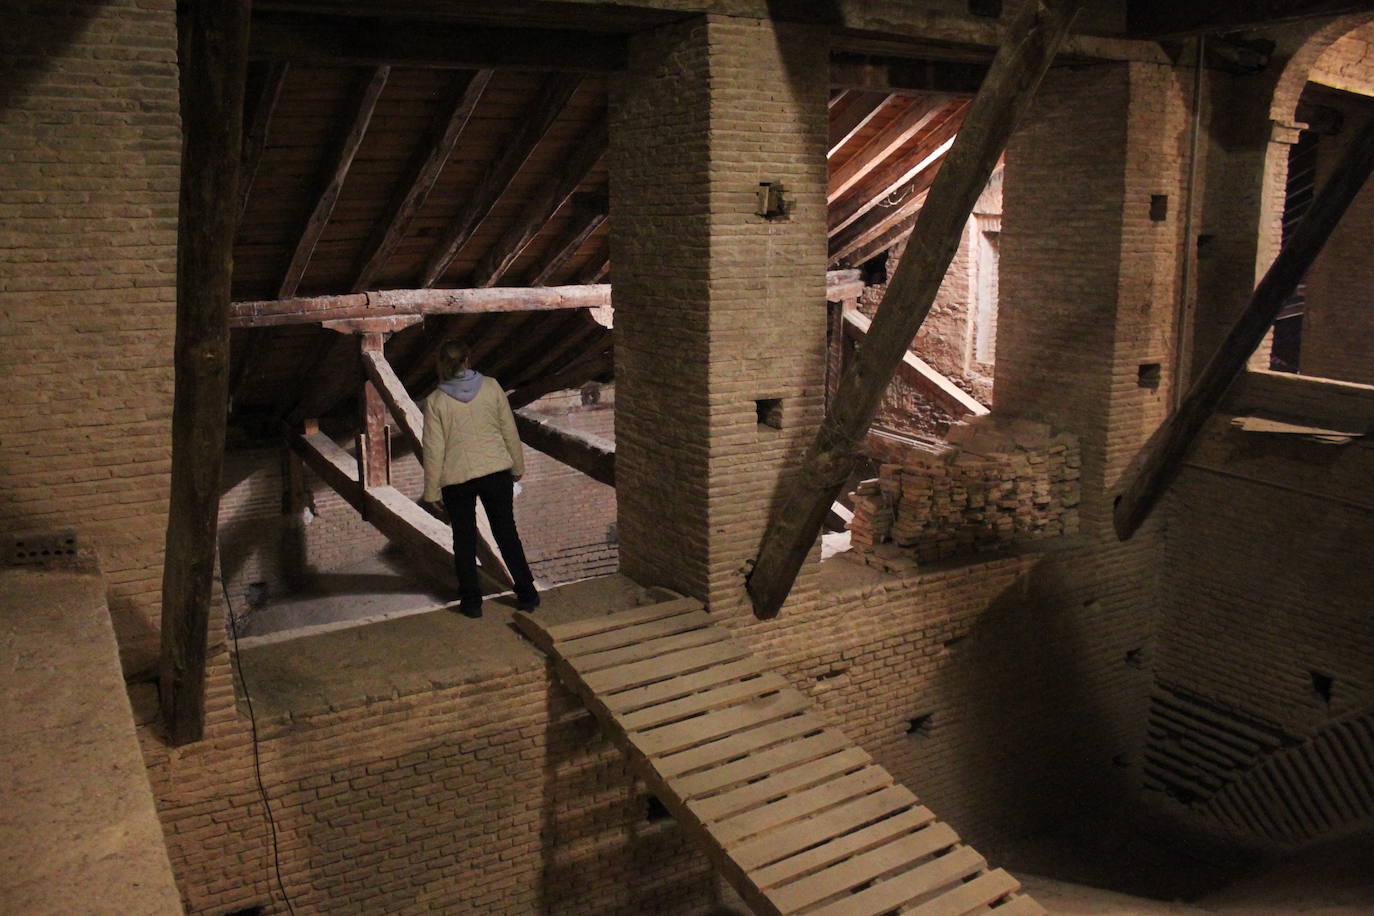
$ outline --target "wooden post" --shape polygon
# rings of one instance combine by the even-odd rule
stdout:
[[[1115,530],[1121,541],[1130,538],[1150,513],[1158,499],[1174,479],[1195,438],[1266,335],[1282,307],[1310,267],[1344,213],[1374,169],[1374,119],[1370,120],[1350,143],[1311,206],[1255,290],[1246,309],[1156,437],[1140,463],[1138,472],[1115,502],[1113,521]]]
[[[200,740],[204,722],[204,683],[209,611],[213,587],[220,488],[224,450],[229,361],[228,321],[233,236],[238,216],[237,184],[241,150],[249,17],[249,0],[204,0],[178,8],[183,138],[180,190],[171,489],[162,592],[160,676],[160,703],[168,738],[174,746]]]
[[[386,407],[380,391],[374,382],[365,376],[363,384],[363,394],[360,404],[361,410],[362,442],[359,454],[362,467],[361,481],[364,488],[390,485],[390,459],[389,428],[386,422]],[[380,333],[370,332],[358,335],[361,354],[382,353],[385,337]]]
[[[1020,115],[1025,111],[1083,0],[1043,0],[1025,5],[1012,24],[921,211],[912,239],[895,273],[862,348],[840,382],[834,409],[827,415],[797,474],[789,482],[763,537],[757,561],[746,583],[758,617],[776,616],[853,465],[855,449],[864,436],[884,392],[932,304],[973,207],[986,184]]]

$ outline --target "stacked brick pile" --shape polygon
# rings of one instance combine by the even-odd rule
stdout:
[[[904,571],[917,564],[993,550],[1034,539],[1075,533],[1078,529],[1080,454],[1076,437],[1066,433],[1055,434],[1047,425],[1022,421],[1000,422],[984,418],[952,429],[948,445],[934,449],[909,447],[898,462],[881,464],[878,478],[861,482],[853,494],[854,517],[850,526],[852,551],[867,564],[894,571]]]

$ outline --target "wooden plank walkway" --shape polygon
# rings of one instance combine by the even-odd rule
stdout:
[[[805,696],[762,665],[694,600],[684,598],[570,623],[547,625],[536,615],[516,614],[517,627],[551,657],[559,679],[581,698],[651,790],[708,855],[759,916],[879,916],[896,913],[942,916],[990,913],[999,916],[1033,916],[1046,911],[1019,890],[1021,885],[1002,869],[994,869],[863,751],[820,717]]]

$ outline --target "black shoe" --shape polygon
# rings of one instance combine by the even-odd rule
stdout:
[[[472,600],[466,599],[460,602],[459,610],[465,616],[472,619],[478,619],[483,616],[481,599]]]
[[[539,606],[541,602],[540,596],[536,591],[527,596],[517,596],[517,601],[516,606],[518,610],[530,612]]]

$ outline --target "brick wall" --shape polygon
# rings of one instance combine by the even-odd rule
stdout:
[[[816,28],[708,16],[702,20],[635,36],[629,74],[612,85],[611,173],[614,210],[612,241],[617,260],[617,483],[623,569],[629,574],[704,598],[719,609],[747,604],[742,581],[746,562],[754,555],[785,462],[814,430],[824,402],[825,256],[826,35]],[[792,207],[786,219],[770,221],[755,215],[757,185],[780,180]],[[759,400],[781,400],[781,429],[758,423]],[[806,594],[805,576],[794,597]]]
[[[7,4],[0,14],[0,45],[8,66],[0,98],[0,306],[4,344],[0,365],[0,465],[5,469],[0,515],[10,530],[75,528],[80,538],[97,548],[109,586],[109,603],[126,668],[149,667],[156,652],[169,465],[179,139],[175,4],[169,0],[57,0],[41,4]]]

